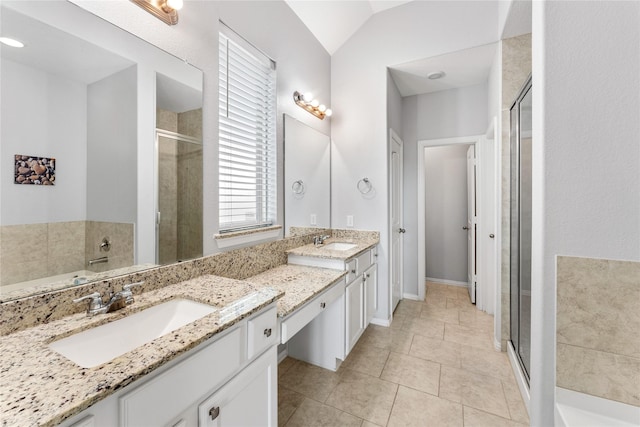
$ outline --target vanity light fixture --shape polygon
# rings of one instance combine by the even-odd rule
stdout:
[[[183,6],[183,0],[129,0],[134,3],[164,22],[169,25],[176,25],[178,22],[178,12]]]
[[[0,37],[0,43],[5,44],[5,45],[17,48],[21,48],[25,46],[23,42],[18,41],[18,40],[7,37]]]
[[[295,91],[293,95],[294,100],[297,105],[304,109],[318,118],[322,120],[326,117],[330,117],[332,114],[332,110],[319,102],[317,99],[314,99],[312,93],[307,93],[303,94],[297,91]]]

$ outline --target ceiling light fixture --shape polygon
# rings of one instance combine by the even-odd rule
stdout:
[[[332,114],[332,110],[319,102],[317,99],[315,99],[311,93],[305,93],[303,94],[297,91],[295,91],[293,95],[294,101],[297,105],[304,109],[318,118],[322,120],[326,117],[330,117]]]
[[[445,72],[441,71],[434,71],[436,72],[431,72],[427,74],[427,78],[433,80],[439,79],[444,77],[445,76]]]
[[[0,37],[0,43],[5,44],[5,45],[17,48],[21,48],[25,46],[24,43],[14,39],[6,37]]]
[[[169,25],[176,25],[178,22],[178,12],[183,6],[183,0],[129,0],[159,19]]]

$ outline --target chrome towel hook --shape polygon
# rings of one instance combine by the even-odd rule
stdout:
[[[370,181],[367,177],[364,177],[364,178],[358,181],[357,186],[358,191],[363,194],[366,194],[370,193],[373,188],[373,187]]]
[[[293,182],[292,186],[292,190],[294,194],[300,195],[305,193],[305,186],[302,180],[298,180]]]

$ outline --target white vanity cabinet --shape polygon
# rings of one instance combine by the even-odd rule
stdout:
[[[175,427],[214,426],[222,427],[250,425],[277,426],[277,346],[279,339],[276,308],[275,303],[255,315],[242,321],[194,349],[175,361],[135,382],[61,424],[65,426],[99,427],[103,426],[114,427],[166,426]]]
[[[298,255],[289,255],[289,263],[303,265],[343,270],[347,271],[344,296],[341,300],[340,313],[335,313],[332,318],[343,322],[342,330],[339,334],[334,332],[335,335],[343,335],[343,342],[339,358],[344,360],[353,348],[374,316],[377,309],[377,246],[354,257],[346,259],[317,257]],[[321,364],[318,360],[306,355],[313,353],[308,349],[313,348],[311,337],[317,336],[321,331],[328,331],[326,325],[318,326],[319,321],[315,321],[305,331],[290,344],[290,354],[314,364],[330,369],[335,370],[335,363],[326,364],[324,359]],[[286,335],[283,328],[283,340]],[[304,353],[301,349],[307,349]]]

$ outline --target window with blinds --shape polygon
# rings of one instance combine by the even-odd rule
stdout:
[[[270,226],[276,219],[276,98],[276,78],[275,63],[227,27],[221,23],[219,43],[219,228],[221,233]]]

